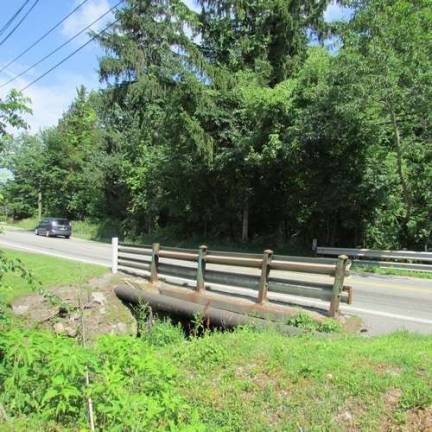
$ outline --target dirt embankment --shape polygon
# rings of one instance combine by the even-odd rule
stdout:
[[[44,295],[34,293],[17,299],[12,305],[12,311],[16,316],[21,318],[26,325],[49,329],[59,334],[63,334],[72,337],[76,337],[81,333],[81,328],[84,322],[87,339],[92,339],[103,334],[130,335],[136,335],[137,330],[136,321],[128,308],[115,295],[113,289],[120,281],[119,277],[114,276],[109,273],[99,278],[90,280],[85,286],[64,286],[51,289]]]

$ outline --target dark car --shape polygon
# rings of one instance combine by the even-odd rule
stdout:
[[[58,218],[50,217],[42,220],[36,228],[34,233],[37,235],[44,235],[48,237],[53,236],[63,236],[67,239],[70,239],[72,229],[69,220],[64,218]]]

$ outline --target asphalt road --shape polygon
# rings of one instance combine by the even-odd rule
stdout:
[[[352,274],[345,284],[353,286],[354,299],[352,305],[341,305],[343,313],[361,316],[368,333],[372,335],[383,334],[402,329],[428,334],[432,334],[432,280],[402,277],[374,275],[365,273],[361,274]],[[110,268],[111,262],[111,245],[78,239],[49,238],[36,236],[32,232],[21,230],[7,230],[0,235],[0,246],[20,250],[39,253],[102,265]],[[304,280],[319,281],[329,281],[329,276],[296,274],[296,276]],[[302,300],[306,306],[317,306],[322,305],[319,301],[311,300]],[[271,298],[275,300],[283,300],[283,295],[273,294]]]

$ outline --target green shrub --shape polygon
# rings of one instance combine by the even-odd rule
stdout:
[[[303,329],[306,331],[314,332],[329,333],[338,332],[342,331],[342,327],[340,323],[333,319],[327,318],[322,321],[318,321],[309,314],[304,312],[300,312],[294,316],[289,318],[286,322],[287,325]]]
[[[65,427],[85,427],[87,423],[87,398],[92,398],[97,430],[117,431],[160,430],[179,430],[186,426],[192,431],[199,430],[199,425],[191,408],[178,392],[179,380],[176,369],[168,359],[159,359],[151,345],[135,338],[107,336],[100,339],[93,348],[83,348],[72,340],[42,332],[18,330],[13,330],[0,335],[0,402],[10,417],[19,418],[25,416],[34,421],[54,422]],[[85,378],[88,370],[91,385],[86,386]]]
[[[185,341],[185,338],[183,330],[180,324],[174,325],[171,321],[167,320],[162,321],[158,320],[150,327],[149,327],[141,333],[141,338],[153,346],[157,347],[161,347],[166,345],[180,343]]]

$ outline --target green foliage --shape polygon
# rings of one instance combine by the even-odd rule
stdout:
[[[432,272],[423,271],[416,271],[399,268],[385,267],[380,267],[377,265],[367,265],[369,266],[362,265],[358,265],[354,264],[351,268],[351,271],[356,272],[366,272],[379,274],[386,275],[391,275],[400,276],[413,277],[425,279],[432,279]]]
[[[107,271],[104,267],[77,262],[65,259],[38,254],[34,254],[7,250],[0,255],[6,262],[0,275],[0,296],[5,303],[10,303],[19,296],[34,291],[40,291],[48,295],[48,289],[58,286],[63,286],[69,284],[83,284],[93,277],[101,276]]]
[[[286,322],[287,325],[303,329],[310,332],[329,333],[341,332],[342,328],[341,324],[337,321],[333,319],[329,318],[319,321],[313,318],[310,314],[304,312],[300,312],[294,316],[289,318]]]
[[[18,329],[0,333],[0,403],[8,419],[7,423],[0,423],[0,430],[87,430],[87,397],[92,399],[97,430],[122,431],[166,430],[194,432],[212,430],[235,431],[294,430],[300,425],[303,429],[344,430],[346,424],[340,413],[349,412],[357,430],[378,430],[384,427],[403,425],[409,412],[414,409],[427,409],[431,403],[432,371],[431,367],[432,343],[431,337],[402,333],[376,338],[336,335],[330,338],[313,336],[285,337],[273,331],[255,331],[249,328],[238,329],[233,332],[211,332],[202,337],[185,339],[177,326],[157,321],[149,333],[139,338],[105,336],[96,341],[95,345],[85,348],[76,344],[74,340],[42,332]],[[395,393],[401,395],[390,404],[382,403]],[[85,372],[89,373],[89,386],[85,382]]]
[[[9,213],[15,218],[31,217],[36,213],[38,192],[42,194],[43,212],[48,215],[59,215],[65,217],[81,219],[85,216],[100,216],[99,212],[103,209],[103,177],[102,173],[103,159],[103,150],[100,145],[100,131],[97,125],[97,116],[90,97],[83,86],[77,90],[76,98],[59,122],[57,127],[43,132],[38,136],[21,135],[8,148],[5,157],[7,165],[15,177],[6,184],[5,193]]]
[[[385,419],[385,425],[404,423],[409,408],[430,406],[431,398],[426,388],[431,385],[432,371],[426,359],[430,357],[432,347],[430,338],[401,333],[386,337],[370,338],[337,336],[330,338],[308,336],[287,338],[271,332],[256,333],[249,329],[241,329],[233,333],[213,334],[207,338],[197,340],[187,348],[188,355],[179,357],[181,367],[186,368],[188,377],[193,377],[191,383],[185,390],[188,398],[197,406],[202,420],[209,429],[232,431],[296,430],[300,427],[305,430],[345,430],[347,425],[340,414],[348,411],[352,416],[351,424],[355,424],[358,430],[379,430]],[[216,362],[200,363],[194,361],[194,356],[199,356],[204,348],[208,350],[210,344],[215,349],[226,349],[230,355]],[[384,405],[383,398],[396,389],[401,392],[401,398],[390,407]]]
[[[305,247],[314,238],[327,245],[425,249],[432,240],[432,178],[431,115],[432,27],[430,0],[341,1],[352,8],[352,18],[343,23],[325,24],[323,14],[330,1],[240,0],[199,0],[200,13],[190,10],[182,1],[130,0],[116,14],[118,22],[97,38],[106,52],[100,62],[100,79],[108,84],[105,89],[88,94],[82,87],[56,127],[35,138],[15,138],[9,166],[15,177],[4,186],[8,208],[16,218],[35,214],[38,192],[42,192],[44,213],[57,213],[77,219],[119,221],[119,235],[131,238],[169,234],[175,238],[262,242],[268,247]],[[338,49],[328,50],[321,41],[330,34]]]
[[[4,190],[4,194],[7,207],[7,213],[14,219],[20,219],[30,217],[36,212],[38,199],[38,192],[42,190],[42,186],[46,175],[46,150],[43,142],[40,137],[21,134],[13,142],[8,145],[3,157],[6,167],[12,171],[14,177],[6,183]],[[31,228],[35,228],[34,224]]]
[[[18,279],[32,289],[35,289],[37,284],[33,275],[24,264],[22,260],[17,257],[10,256],[3,251],[0,251],[0,321],[7,320],[7,316],[5,307],[8,301],[15,293],[15,286],[11,282],[11,276]]]
[[[341,84],[345,86],[353,86],[349,96],[351,104],[364,108],[367,113],[365,120],[370,124],[375,124],[377,140],[370,148],[369,158],[370,170],[365,180],[379,196],[365,233],[369,244],[381,247],[408,247],[427,245],[431,234],[429,199],[426,184],[430,184],[431,142],[430,126],[431,92],[432,49],[430,42],[432,12],[429,0],[414,2],[403,0],[385,2],[373,0],[358,7],[352,20],[342,32],[344,48],[341,52],[340,61],[344,75]]]
[[[99,430],[119,431],[124,430],[187,430],[182,427],[190,426],[190,431],[197,431],[199,425],[194,420],[193,410],[178,392],[179,377],[174,365],[166,359],[162,362],[150,345],[139,339],[108,337],[101,338],[93,348],[82,348],[72,340],[41,332],[18,330],[12,330],[1,334],[0,339],[1,365],[0,374],[1,402],[9,416],[18,418],[24,416],[35,421],[55,422],[60,426],[85,428],[87,422],[86,399],[92,398],[96,424]],[[85,386],[85,375],[88,370],[91,385]]]
[[[148,326],[144,332],[141,332],[140,337],[153,346],[158,347],[162,347],[168,345],[181,343],[185,341],[185,335],[181,326],[180,323],[176,325],[172,324],[169,320],[155,320],[157,321],[150,326]]]
[[[22,95],[21,93],[14,89],[9,92],[9,93],[4,99],[0,99],[0,144],[4,145],[4,138],[8,136],[8,128],[26,128],[27,124],[22,117],[23,114],[31,113],[31,109],[28,107],[30,100]]]

